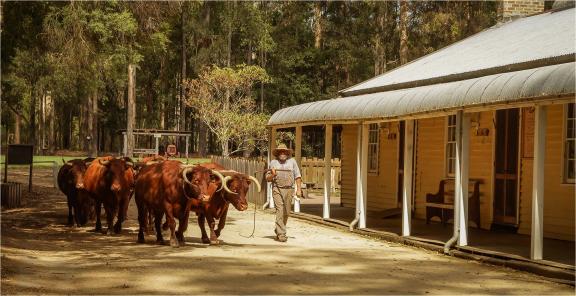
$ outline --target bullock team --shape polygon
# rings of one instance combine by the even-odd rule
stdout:
[[[102,232],[101,215],[101,208],[104,207],[106,219],[106,234],[118,233],[122,232],[122,223],[126,220],[130,199],[134,196],[138,211],[139,228],[137,242],[145,243],[145,233],[156,231],[156,243],[164,244],[162,230],[170,229],[170,245],[174,247],[185,245],[184,234],[187,228],[190,211],[197,213],[199,226],[202,236],[202,242],[208,244],[218,244],[218,239],[225,224],[230,203],[239,211],[245,211],[248,207],[246,196],[250,185],[254,183],[260,193],[261,185],[255,177],[229,170],[215,163],[207,163],[195,165],[185,165],[178,161],[170,160],[157,156],[146,158],[136,163],[127,157],[119,158],[107,156],[96,158],[76,159],[65,162],[58,174],[58,184],[61,191],[67,196],[68,208],[68,226],[83,226],[95,218],[95,232]],[[211,235],[207,234],[205,227],[207,221]],[[175,228],[178,219],[178,229]],[[161,223],[165,216],[165,223]]]

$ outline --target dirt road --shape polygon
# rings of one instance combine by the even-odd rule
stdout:
[[[273,240],[273,215],[258,211],[255,238],[245,238],[252,230],[252,211],[242,212],[232,211],[222,235],[222,244],[218,246],[207,246],[200,243],[199,232],[193,217],[186,235],[187,245],[178,249],[154,244],[154,236],[148,236],[146,245],[136,244],[136,211],[132,203],[125,232],[117,236],[107,236],[91,232],[92,227],[82,228],[70,228],[65,226],[67,210],[64,196],[53,188],[36,186],[34,195],[25,208],[2,211],[1,231],[2,294],[203,294],[427,294],[574,294],[574,287],[554,283],[530,274],[449,257],[417,249],[376,240],[292,219],[289,223],[289,241],[283,244]]]

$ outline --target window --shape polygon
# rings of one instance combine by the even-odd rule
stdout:
[[[369,124],[368,155],[368,161],[369,165],[368,168],[368,172],[378,174],[378,162],[379,156],[378,158],[379,150],[379,129],[378,124]]]
[[[456,155],[456,115],[449,115],[447,118],[447,125],[446,134],[447,132],[446,141],[446,172],[448,176],[453,177],[455,173]]]
[[[574,183],[576,175],[575,168],[575,160],[576,130],[576,103],[568,103],[566,110],[565,142],[564,161],[564,174],[565,182]]]

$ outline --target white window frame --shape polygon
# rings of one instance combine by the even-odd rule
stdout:
[[[568,110],[572,107],[572,108],[576,108],[575,103],[569,103],[565,104],[563,126],[564,124],[563,133],[563,149],[564,151],[562,159],[563,163],[562,168],[563,166],[563,179],[564,183],[573,184],[575,183],[575,178],[568,178],[568,163],[571,161],[576,161],[575,158],[568,158],[569,154],[568,147],[569,140],[575,143],[576,146],[576,138],[572,137],[569,137],[568,132],[568,127],[571,123],[573,129],[576,129],[576,109],[573,115],[575,117],[569,118],[569,114]]]
[[[456,114],[446,116],[445,133],[445,146],[444,144],[445,150],[445,172],[446,176],[451,177],[455,177],[456,153]],[[451,151],[455,154],[450,155]],[[452,145],[453,149],[449,149]],[[452,138],[450,133],[453,133]],[[452,167],[452,173],[450,170]],[[452,119],[452,125],[451,122],[451,118]]]
[[[379,134],[379,123],[374,123],[369,125],[368,142],[368,173],[370,174],[377,175],[379,168],[379,145],[380,141]]]

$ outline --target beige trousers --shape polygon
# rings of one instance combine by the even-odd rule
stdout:
[[[286,236],[286,226],[291,209],[292,197],[294,193],[294,188],[279,188],[273,185],[272,194],[276,211],[276,215],[275,232],[277,236]]]

